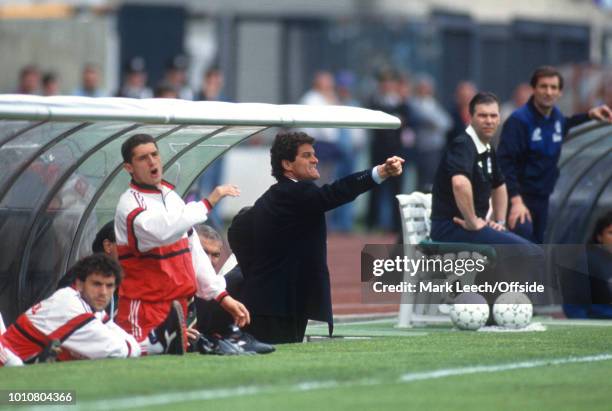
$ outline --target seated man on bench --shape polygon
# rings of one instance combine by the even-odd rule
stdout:
[[[438,168],[433,186],[431,222],[431,239],[438,242],[451,243],[487,244],[494,245],[497,256],[495,280],[536,280],[535,276],[539,275],[538,264],[541,264],[543,253],[540,247],[506,230],[505,219],[508,203],[508,198],[503,176],[498,165],[495,152],[490,143],[500,123],[499,104],[497,97],[490,92],[480,92],[474,96],[469,105],[471,120],[465,132],[454,139],[445,152]],[[492,208],[492,219],[487,220],[490,200]],[[496,295],[486,295],[487,300],[492,302]]]

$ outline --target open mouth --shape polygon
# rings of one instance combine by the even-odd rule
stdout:
[[[151,174],[153,177],[157,177],[159,173],[159,170],[156,168],[151,170]]]

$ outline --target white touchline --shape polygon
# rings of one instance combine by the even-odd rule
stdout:
[[[561,320],[551,319],[542,319],[541,322],[546,325],[563,326],[587,326],[612,327],[612,322],[608,320],[597,320],[593,319],[577,320],[569,320],[565,319]]]
[[[231,398],[253,395],[289,392],[303,392],[324,389],[381,385],[394,382],[388,380],[366,379],[362,380],[342,382],[333,380],[319,381],[307,381],[284,387],[280,386],[261,386],[226,388],[211,389],[144,396],[138,396],[115,399],[88,401],[78,401],[78,392],[76,406],[70,406],[70,410],[113,410],[157,406],[184,402]],[[556,365],[605,361],[612,360],[612,354],[606,353],[589,356],[544,359],[502,364],[451,368],[420,372],[406,373],[399,378],[398,383],[404,383],[471,374],[499,372],[520,369],[525,369]],[[48,405],[28,408],[32,410],[47,411],[65,409],[65,407],[56,407]]]
[[[601,354],[592,356],[578,357],[569,357],[557,359],[543,359],[512,363],[493,365],[477,366],[436,370],[424,372],[418,372],[405,374],[399,379],[403,382],[408,382],[441,378],[452,376],[480,373],[485,373],[498,372],[519,369],[525,369],[553,365],[558,365],[574,363],[595,362],[599,361],[612,360],[612,354]]]

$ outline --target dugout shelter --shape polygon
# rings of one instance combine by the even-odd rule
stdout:
[[[69,266],[80,257],[89,254],[93,237],[100,226],[113,218],[119,197],[128,187],[129,175],[122,171],[121,144],[133,134],[148,133],[155,137],[164,162],[164,178],[176,185],[176,191],[182,196],[215,159],[246,139],[272,127],[399,128],[400,120],[385,113],[353,107],[282,105],[250,103],[198,102],[169,99],[152,99],[138,100],[121,98],[51,97],[16,95],[0,95],[0,260],[0,311],[10,324],[21,312],[50,294]]]
[[[545,239],[545,243],[556,244],[582,244],[587,243],[597,219],[606,212],[612,209],[612,125],[600,122],[590,122],[572,129],[564,145],[559,163],[560,175],[550,199],[549,216],[549,221]]]

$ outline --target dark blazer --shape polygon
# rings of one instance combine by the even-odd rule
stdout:
[[[376,184],[371,176],[371,169],[353,174],[321,187],[310,181],[295,182],[283,177],[258,199],[251,210],[254,223],[254,254],[251,266],[242,268],[245,279],[242,298],[252,315],[262,315],[311,319],[328,322],[331,332],[333,325],[329,273],[327,265],[326,231],[325,212],[350,201]]]

